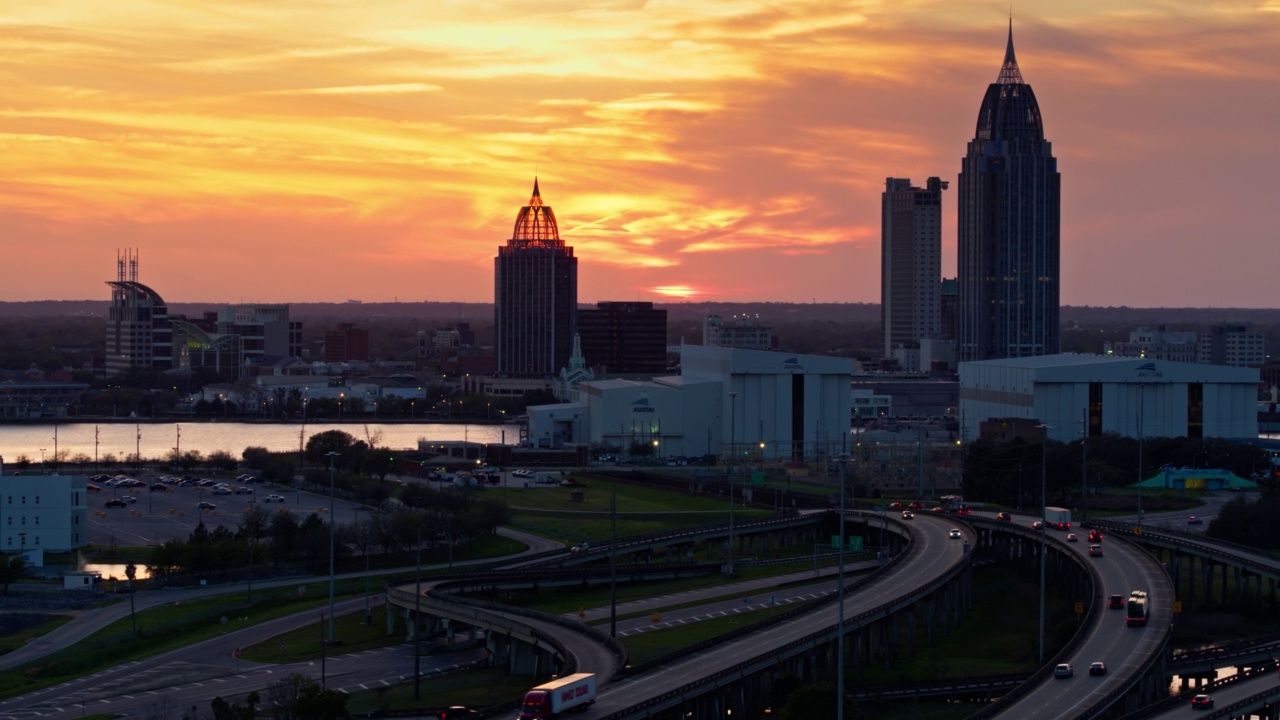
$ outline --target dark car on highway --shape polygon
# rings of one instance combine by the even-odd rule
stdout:
[[[1125,597],[1122,595],[1116,594],[1114,595],[1110,595],[1108,604],[1108,608],[1113,609],[1125,609]]]

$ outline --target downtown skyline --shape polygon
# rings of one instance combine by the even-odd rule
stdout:
[[[232,2],[212,6],[124,1],[106,8],[65,1],[9,10],[0,69],[0,140],[7,158],[0,224],[14,273],[1,300],[106,299],[117,249],[137,248],[143,281],[174,302],[493,301],[493,258],[536,176],[579,260],[579,303],[607,300],[690,301],[879,302],[879,195],[888,176],[956,180],[984,89],[996,79],[1004,52],[1009,6],[978,2],[718,3],[365,3],[356,8]],[[1269,307],[1273,229],[1265,210],[1278,165],[1274,97],[1280,97],[1280,2],[1044,2],[1013,6],[1013,27],[1022,73],[1035,88],[1062,175],[1062,305]],[[943,195],[943,275],[956,274],[956,197]]]

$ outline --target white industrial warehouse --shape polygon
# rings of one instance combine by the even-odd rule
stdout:
[[[996,418],[1024,418],[1046,425],[1049,438],[1066,443],[1081,437],[1087,419],[1088,435],[1115,434],[1131,437],[1179,437],[1241,439],[1258,437],[1256,404],[1260,370],[1252,368],[1096,355],[1058,354],[963,363],[959,364],[961,433],[965,440],[977,439],[981,422]]]
[[[731,447],[771,460],[809,459],[844,451],[849,444],[851,403],[850,380],[854,366],[852,359],[708,346],[684,346],[681,351],[681,375],[642,380],[615,379],[583,382],[575,386],[573,402],[528,408],[528,440],[537,446],[555,447],[568,443],[590,443],[624,448],[650,446],[657,457],[721,454]]]

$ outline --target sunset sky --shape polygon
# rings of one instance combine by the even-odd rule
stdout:
[[[137,248],[141,279],[171,302],[493,301],[493,257],[530,194],[535,176],[579,262],[579,300],[879,302],[879,198],[886,176],[955,181],[984,91],[996,79],[1004,51],[1010,3],[963,0],[600,0],[308,0],[44,0],[7,4],[0,18],[0,232],[6,257],[0,300],[108,299],[118,249]],[[1280,307],[1280,0],[1019,0],[1012,5],[1015,47],[1023,76],[1036,92],[1062,177],[1062,303],[1072,305]],[[955,185],[944,196],[944,275],[955,275]]]

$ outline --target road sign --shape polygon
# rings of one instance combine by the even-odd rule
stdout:
[[[1181,613],[1183,610],[1183,603],[1179,600],[1175,600],[1173,603],[1173,611],[1176,613]]]
[[[1141,535],[1143,534],[1143,530],[1141,526],[1135,526],[1133,529],[1133,534],[1137,535]]]

